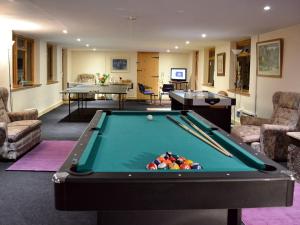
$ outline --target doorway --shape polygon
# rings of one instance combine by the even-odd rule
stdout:
[[[138,52],[137,59],[137,82],[142,84],[148,87],[151,87],[151,90],[156,94],[158,94],[159,70],[159,53],[155,52]],[[139,92],[139,89],[137,95],[138,99],[149,99],[149,96],[146,96]]]

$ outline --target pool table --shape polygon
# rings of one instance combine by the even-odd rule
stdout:
[[[294,178],[288,170],[259,153],[255,152],[246,145],[238,142],[230,135],[192,111],[147,112],[123,111],[97,111],[94,117],[80,138],[74,149],[59,171],[55,173],[52,179],[54,183],[56,209],[63,210],[93,210],[98,211],[98,224],[116,225],[123,224],[139,225],[162,224],[166,225],[177,224],[225,224],[234,225],[241,224],[241,208],[260,207],[291,206],[293,201]],[[146,170],[146,164],[152,161],[158,156],[168,150],[200,163],[203,168],[199,170]],[[226,156],[191,134],[165,117],[169,115],[182,123],[186,123],[180,116],[185,116],[231,153],[232,157]],[[153,115],[153,120],[146,119],[148,114]]]

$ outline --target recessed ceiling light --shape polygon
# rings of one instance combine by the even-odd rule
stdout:
[[[87,44],[84,46],[88,47],[91,45]]]
[[[268,5],[266,5],[265,7],[264,5],[264,10],[267,11],[268,11],[272,8]]]
[[[129,16],[126,18],[130,21],[136,21],[137,19],[137,17],[135,16]]]
[[[170,53],[170,50],[168,49],[165,51],[168,53]]]
[[[91,49],[94,51],[96,51],[96,48]]]
[[[117,8],[114,10],[121,11],[126,11],[126,9],[121,7]]]
[[[61,33],[67,34],[69,32],[65,29],[61,31],[63,32]]]
[[[200,36],[202,36],[202,38],[206,38],[207,35],[204,33]]]
[[[176,46],[173,48],[177,49],[180,47]]]
[[[79,38],[75,39],[79,42],[82,40]]]
[[[188,45],[190,44],[190,41],[186,41],[185,44]]]

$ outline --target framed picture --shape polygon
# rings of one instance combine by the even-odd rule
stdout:
[[[226,54],[224,53],[221,53],[217,54],[217,75],[220,76],[225,76],[225,60]]]
[[[276,40],[272,40],[260,42],[257,43],[257,75],[259,76],[270,77],[281,78],[282,74],[282,69],[283,47],[283,39],[274,39]]]
[[[111,59],[111,72],[129,72],[129,59],[127,58],[120,57],[116,57]]]

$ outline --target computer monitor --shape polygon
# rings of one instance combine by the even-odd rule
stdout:
[[[171,68],[171,80],[174,81],[186,81],[187,77],[187,69],[185,68]]]

